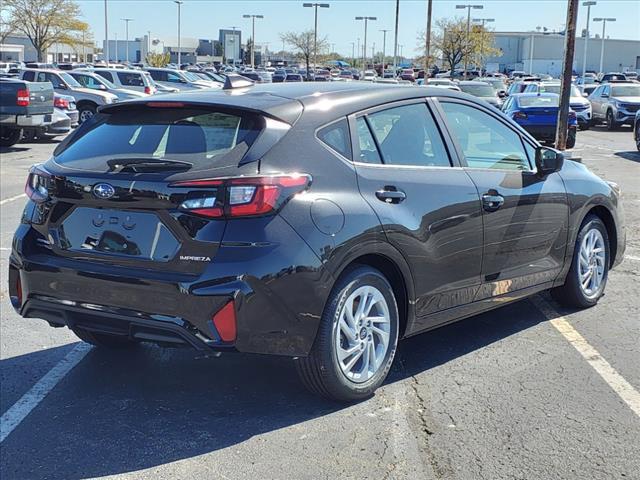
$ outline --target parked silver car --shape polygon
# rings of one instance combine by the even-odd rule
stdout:
[[[182,91],[187,90],[214,88],[222,88],[222,84],[212,81],[207,81],[199,77],[191,72],[166,68],[158,68],[150,67],[146,69],[150,74],[155,83],[169,87],[175,87]]]
[[[136,91],[147,94],[155,94],[158,90],[157,86],[148,72],[142,70],[100,67],[92,70],[92,72],[97,74],[114,84],[118,88],[123,88]]]
[[[607,83],[599,86],[588,98],[591,104],[593,112],[593,122],[605,121],[609,130],[613,130],[624,124],[633,125],[636,113],[640,110],[640,84],[636,83]]]
[[[34,82],[51,82],[56,93],[70,95],[75,99],[77,108],[79,112],[79,120],[81,124],[96,113],[98,106],[107,105],[118,102],[117,96],[111,93],[85,88],[67,72],[51,69],[29,69],[21,71],[21,79]]]
[[[119,88],[114,84],[98,74],[84,71],[75,70],[67,72],[84,87],[89,89],[109,92],[117,96],[120,101],[141,98],[148,96],[147,94],[134,90]]]

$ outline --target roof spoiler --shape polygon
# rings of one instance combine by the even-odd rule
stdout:
[[[222,90],[228,90],[253,86],[255,82],[241,75],[237,74],[227,74],[225,79],[225,83]]]

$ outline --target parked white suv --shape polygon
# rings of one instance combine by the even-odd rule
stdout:
[[[112,83],[118,88],[139,91],[148,94],[155,94],[157,90],[155,83],[148,72],[141,70],[110,68],[106,68],[98,67],[91,71],[101,76]]]

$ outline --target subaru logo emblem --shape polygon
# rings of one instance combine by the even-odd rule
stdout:
[[[98,183],[93,188],[93,192],[96,197],[102,199],[108,199],[114,196],[115,192],[114,187],[109,184],[105,183]]]

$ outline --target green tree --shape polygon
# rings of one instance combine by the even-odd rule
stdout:
[[[2,0],[3,6],[8,9],[12,18],[20,19],[15,25],[15,30],[23,34],[30,40],[37,52],[38,61],[43,61],[46,50],[54,43],[66,41],[79,32],[78,27],[85,23],[79,20],[80,10],[78,5],[72,0]]]
[[[314,53],[314,30],[308,30],[300,33],[290,32],[280,35],[281,40],[294,47],[295,52],[299,58],[303,59],[306,65],[307,75],[307,79],[309,79],[310,73],[310,60]],[[317,38],[317,50],[320,52],[327,48],[327,37]],[[320,55],[318,57],[320,61]]]
[[[161,68],[166,67],[170,61],[170,53],[168,52],[159,53],[149,52],[146,57],[146,62],[149,66],[154,67]]]

